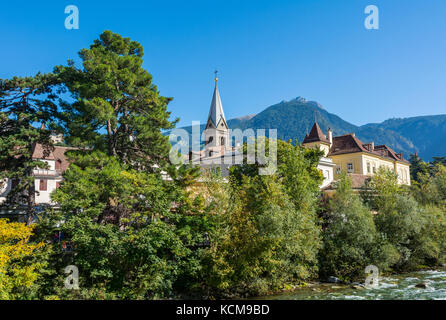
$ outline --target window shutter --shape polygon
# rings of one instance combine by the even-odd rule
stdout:
[[[39,190],[42,191],[47,191],[47,180],[45,179],[40,179],[40,186]]]

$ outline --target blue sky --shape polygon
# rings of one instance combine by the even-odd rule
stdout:
[[[231,118],[259,112],[270,105],[299,96],[318,101],[328,110],[357,125],[382,121],[389,118],[446,113],[446,0],[323,0],[265,1],[261,0],[155,1],[104,1],[58,0],[54,1],[9,1],[0,5],[0,27],[2,31],[0,57],[0,79],[51,71],[54,65],[63,64],[70,58],[77,59],[77,52],[82,48],[88,47],[101,32],[108,29],[140,42],[145,48],[145,68],[152,74],[161,94],[175,98],[169,107],[174,117],[181,117],[180,125],[190,125],[193,119],[205,122],[212,96],[214,68],[220,71],[219,86],[226,117]],[[371,4],[378,6],[380,13],[380,30],[367,30],[364,26],[364,8]],[[75,4],[80,10],[80,30],[65,30],[65,6]]]

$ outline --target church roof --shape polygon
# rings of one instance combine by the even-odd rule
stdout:
[[[215,81],[215,86],[212,100],[208,117],[208,122],[211,121],[216,128],[219,124],[222,119],[223,120],[226,126],[226,121],[224,113],[220,96],[217,85],[217,78]]]
[[[323,133],[317,122],[315,122],[309,134],[307,134],[303,142],[304,144],[306,143],[322,141],[323,142],[329,143],[329,141],[327,138]]]

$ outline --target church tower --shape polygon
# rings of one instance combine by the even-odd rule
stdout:
[[[220,96],[217,84],[218,82],[217,71],[215,71],[215,86],[207,122],[206,127],[204,132],[205,144],[206,156],[211,156],[215,154],[224,154],[226,149],[230,148],[229,133],[229,129],[226,121]]]

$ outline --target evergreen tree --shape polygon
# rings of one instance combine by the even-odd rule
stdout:
[[[83,61],[83,69],[78,69],[71,63],[65,67],[57,67],[54,71],[76,100],[72,103],[63,102],[60,119],[67,136],[66,140],[73,145],[87,148],[72,150],[67,154],[71,162],[60,188],[52,194],[52,200],[59,203],[64,222],[61,228],[67,240],[72,242],[76,254],[70,257],[68,263],[78,265],[83,274],[82,289],[76,297],[82,298],[107,296],[113,298],[156,298],[172,296],[174,290],[187,287],[192,276],[199,270],[196,246],[203,242],[208,227],[199,205],[187,188],[194,185],[199,169],[184,165],[177,168],[167,162],[170,149],[168,137],[163,136],[161,130],[173,127],[166,109],[169,98],[161,97],[152,81],[151,75],[142,68],[143,49],[140,44],[106,30],[88,49],[81,50],[80,55]],[[45,281],[57,287],[58,279],[53,271],[47,271],[48,277]],[[51,228],[60,216],[52,214],[54,222],[45,224],[50,230],[41,230],[42,235],[51,234]],[[44,295],[59,294],[49,289]],[[170,179],[165,179],[163,170],[169,173]],[[62,261],[52,256],[47,256],[55,261]]]
[[[175,123],[169,121],[170,114],[166,108],[171,98],[160,96],[157,87],[153,84],[151,75],[142,67],[144,54],[142,46],[137,42],[121,36],[106,30],[88,49],[82,49],[79,54],[82,61],[83,68],[76,68],[73,62],[69,61],[68,66],[60,66],[54,69],[71,93],[75,102],[62,104],[64,110],[62,118],[67,135],[66,140],[73,145],[90,147],[104,152],[111,156],[117,156],[122,162],[152,171],[158,166],[163,166],[167,163],[170,146],[167,136],[162,135],[161,130],[173,128]]]
[[[444,157],[433,157],[433,160],[432,165],[443,164],[441,165],[446,166],[446,157],[442,156]]]
[[[429,170],[429,165],[422,160],[417,154],[411,154],[409,159],[410,165],[410,169],[411,181],[414,182],[418,182],[419,180],[419,174],[424,174],[428,172]]]
[[[50,153],[52,146],[50,135],[50,131],[38,129],[39,124],[54,125],[53,121],[57,113],[57,107],[54,101],[56,97],[53,91],[53,86],[57,84],[57,78],[53,75],[38,74],[34,77],[18,78],[0,80],[0,183],[5,183],[5,178],[14,180],[13,189],[9,192],[5,206],[10,210],[17,212],[25,208],[28,224],[32,223],[35,211],[35,192],[33,170],[38,167],[45,168],[46,164],[32,159],[33,150],[36,143],[42,144],[45,155]]]

